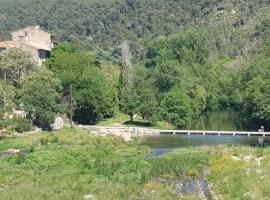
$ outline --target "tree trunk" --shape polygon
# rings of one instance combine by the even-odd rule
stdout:
[[[6,81],[7,77],[5,68],[4,70],[4,81]]]
[[[133,117],[134,117],[133,113],[131,113],[129,114],[130,118],[130,121],[133,122]]]

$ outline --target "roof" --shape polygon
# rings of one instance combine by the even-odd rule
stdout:
[[[0,41],[0,48],[5,48],[9,47],[9,46],[14,44],[14,41]]]
[[[30,31],[28,30],[39,29],[37,30],[47,34],[51,35],[53,35],[48,32],[41,30],[39,26],[30,26],[22,29],[16,30],[18,31],[14,31],[11,33],[21,32]]]

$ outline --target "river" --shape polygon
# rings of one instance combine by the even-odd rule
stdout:
[[[169,149],[186,148],[191,147],[202,146],[206,146],[224,144],[244,145],[253,146],[269,146],[270,144],[270,138],[269,136],[265,137],[253,136],[229,136],[207,135],[157,135],[155,136],[144,136],[140,138],[141,142],[141,144],[149,146],[154,149],[158,149],[162,154],[163,150],[164,152]]]
[[[237,112],[231,109],[226,109],[228,110],[220,110],[208,112],[203,113],[200,117],[192,122],[191,129],[196,130],[212,130],[219,131],[217,130],[230,131],[234,131],[247,129],[248,128],[244,128],[244,126],[240,118],[240,114]]]

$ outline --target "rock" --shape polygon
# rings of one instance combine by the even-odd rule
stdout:
[[[96,196],[95,195],[87,194],[89,195],[84,195],[84,200],[96,200]]]
[[[233,161],[234,160],[237,160],[238,161],[242,159],[236,156],[232,156]]]
[[[164,179],[160,179],[158,180],[162,183],[165,183],[167,181]]]
[[[258,157],[260,158],[255,158],[255,159],[257,163],[259,167],[261,163],[261,160],[264,158],[262,157]]]
[[[23,118],[26,118],[27,114],[27,112],[22,109],[18,110],[15,110],[13,111],[15,115]]]
[[[20,150],[18,149],[9,149],[8,148],[7,153],[14,154],[20,153]]]
[[[152,191],[149,193],[154,194],[157,192],[155,190],[150,190]]]
[[[250,161],[252,157],[253,156],[245,156],[243,157],[244,161]]]
[[[61,116],[57,116],[57,118],[56,116],[53,125],[52,123],[52,128],[55,130],[64,128],[66,124],[65,122],[65,118]]]

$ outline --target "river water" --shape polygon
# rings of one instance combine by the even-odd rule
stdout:
[[[147,136],[141,137],[141,143],[149,146],[156,150],[153,155],[154,157],[165,153],[171,149],[192,147],[205,145],[207,146],[211,145],[228,144],[236,144],[254,146],[270,146],[270,137],[246,136],[231,136],[203,135],[180,135],[169,135]],[[249,130],[244,127],[239,115],[239,113],[229,109],[225,110],[213,111],[205,113],[192,123],[191,129],[196,130],[210,130],[217,131],[221,130],[228,131],[238,131]]]
[[[208,135],[158,135],[154,136],[144,136],[140,138],[141,142],[141,144],[149,146],[154,149],[167,149],[186,148],[191,147],[202,146],[207,145],[205,146],[224,144],[232,144],[236,145],[236,144],[252,146],[269,146],[270,144],[270,138],[269,136],[265,137],[253,136],[231,136],[233,135],[228,136]]]
[[[244,126],[239,113],[231,109],[228,109],[224,110],[220,110],[208,112],[203,113],[198,119],[194,120],[191,126],[191,129],[196,130],[212,130],[219,131],[217,130],[230,131],[234,131],[248,129],[244,127]]]
[[[159,157],[175,149],[177,149],[207,145],[208,146],[222,144],[232,144],[236,145],[237,144],[253,146],[270,146],[270,136],[266,137],[252,136],[229,136],[207,135],[158,135],[156,136],[144,136],[140,138],[141,144],[150,146],[152,148],[152,152],[146,155],[145,154],[145,158],[154,158]],[[212,195],[205,177],[194,177],[189,181],[183,180],[176,178],[175,186],[177,195],[184,195],[187,193],[193,194],[197,194],[198,189],[202,192],[207,200],[213,200]]]

